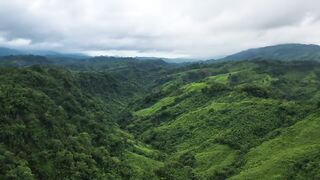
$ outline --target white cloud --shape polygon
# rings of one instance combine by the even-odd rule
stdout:
[[[187,58],[190,56],[187,54],[181,54],[177,52],[165,52],[153,51],[143,52],[132,50],[102,50],[98,51],[95,50],[91,51],[86,51],[82,52],[84,53],[91,56],[112,56],[131,57],[157,57],[176,58]]]
[[[0,37],[0,46],[11,47],[15,48],[19,48],[23,47],[28,46],[31,44],[31,40],[29,39],[18,38],[16,39],[8,40],[4,38]]]
[[[174,57],[196,57],[200,58],[221,56],[244,49],[259,46],[295,42],[320,44],[320,10],[320,1],[308,0],[207,0],[91,0],[34,0],[30,1],[20,0],[0,0],[0,28],[1,36],[11,41],[18,40],[19,47],[41,49],[47,48],[52,50],[67,51],[95,52],[99,54],[104,52],[108,55],[142,55]],[[5,46],[9,42],[0,44]]]

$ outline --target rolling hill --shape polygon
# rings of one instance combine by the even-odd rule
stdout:
[[[152,103],[142,108],[137,108],[132,114],[132,119],[123,124],[129,124],[125,127],[141,140],[157,149],[166,153],[168,157],[165,166],[157,172],[159,176],[165,179],[194,179],[224,179],[228,178],[235,179],[292,179],[303,177],[318,178],[320,174],[318,170],[319,157],[320,135],[317,130],[320,124],[319,117],[319,110],[320,64],[315,62],[245,61],[202,66],[169,75],[171,80],[163,85],[157,93],[149,97],[140,104],[145,104],[153,98]],[[192,78],[201,74],[201,78]]]
[[[224,58],[217,60],[220,61],[235,61],[253,59],[263,58],[264,59],[272,59],[288,61],[295,60],[311,60],[320,61],[320,46],[311,44],[310,45],[302,44],[280,44],[282,45],[269,46],[260,48],[256,48],[247,50],[234,54],[227,56]]]

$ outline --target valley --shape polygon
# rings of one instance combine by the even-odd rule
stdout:
[[[0,127],[0,179],[62,179],[66,177],[72,179],[299,179],[307,176],[313,179],[320,178],[319,164],[320,158],[319,108],[320,104],[320,62],[304,59],[292,61],[263,58],[211,63],[171,64],[160,59],[146,60],[131,58],[99,57],[82,60],[69,58],[37,56],[14,55],[1,57],[0,78]]]

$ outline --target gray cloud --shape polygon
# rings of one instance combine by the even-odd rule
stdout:
[[[5,46],[26,49],[48,49],[60,51],[80,51],[92,54],[165,56],[170,57],[191,57],[204,58],[221,56],[244,49],[259,46],[295,42],[320,44],[320,13],[319,9],[320,1],[308,0],[227,0],[222,1],[214,0],[134,0],[35,0],[31,1],[19,0],[0,0],[0,46]]]

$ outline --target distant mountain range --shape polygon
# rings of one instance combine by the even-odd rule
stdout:
[[[16,55],[22,54],[23,53],[17,50],[6,48],[1,48],[0,46],[0,56]]]
[[[47,50],[41,51],[28,51],[12,49],[8,48],[0,47],[0,56],[20,55],[36,55],[43,56],[60,57],[78,58],[87,58],[88,56],[83,54],[77,53],[61,53],[53,51],[45,51]]]
[[[305,60],[320,61],[320,46],[312,44],[282,44],[278,45],[250,49],[233,54],[220,59],[209,60],[205,63],[228,61],[234,61],[247,60],[260,59],[279,60],[286,61]],[[83,54],[77,53],[79,54],[73,53],[61,53],[53,51],[25,51],[0,47],[0,56],[21,55],[34,55],[50,57],[64,57],[73,58],[77,59],[88,58],[89,56]],[[149,59],[161,59],[171,63],[194,62],[196,59],[174,59],[151,57],[136,57],[136,59],[148,60]]]
[[[266,59],[272,59],[288,61],[295,60],[311,60],[320,61],[320,46],[312,44],[282,44],[280,45],[268,46],[266,47],[250,49],[237,53],[230,55],[218,60],[219,61],[231,61],[248,60],[261,58]]]

